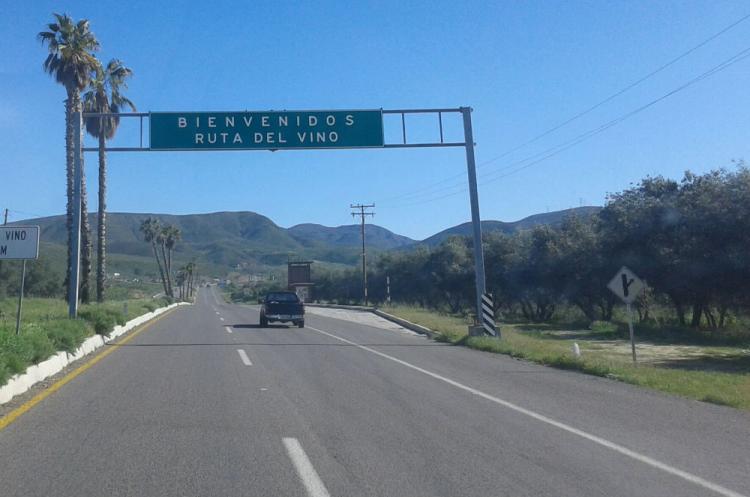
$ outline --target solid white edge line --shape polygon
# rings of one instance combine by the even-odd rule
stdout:
[[[224,327],[226,331],[226,332],[231,334],[232,332],[232,330],[230,326],[226,326]]]
[[[483,392],[389,355],[316,328],[307,326],[307,328],[392,361],[480,397],[510,409],[557,428],[578,436],[648,465],[717,493],[726,497],[749,497],[685,471],[679,469],[613,442],[589,433],[499,398]]]
[[[284,437],[283,443],[298,475],[310,497],[331,497],[315,469],[298,440],[295,438]]]
[[[246,353],[243,349],[237,349],[237,351],[243,363],[247,366],[252,366],[252,363]]]

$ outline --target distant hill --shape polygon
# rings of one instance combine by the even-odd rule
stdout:
[[[183,240],[176,245],[175,258],[178,262],[194,259],[213,272],[222,273],[231,267],[241,264],[254,270],[284,265],[289,257],[305,258],[326,263],[352,265],[359,261],[361,247],[360,226],[355,224],[335,227],[328,227],[317,224],[300,224],[287,229],[280,227],[267,217],[253,212],[217,212],[205,214],[178,215],[143,213],[109,213],[107,226],[108,248],[112,270],[121,270],[132,264],[149,264],[152,256],[150,246],[143,242],[139,228],[142,221],[150,216],[157,218],[164,224],[171,224],[181,229]],[[368,224],[366,228],[368,251],[374,255],[385,250],[407,249],[421,244],[436,246],[452,235],[471,235],[471,223],[464,223],[440,232],[420,242],[392,232],[380,226]],[[582,207],[531,216],[516,222],[482,221],[483,232],[499,231],[509,233],[544,224],[558,226],[567,215],[592,216],[600,207]],[[20,221],[24,224],[35,224],[41,226],[41,240],[49,252],[58,253],[62,265],[66,236],[64,215]],[[96,233],[96,214],[90,214],[92,233]]]
[[[360,227],[356,225],[329,227],[313,224],[301,224],[288,229],[280,227],[268,218],[253,212],[219,212],[206,214],[177,215],[146,213],[109,213],[107,225],[108,249],[109,254],[121,254],[151,257],[151,247],[143,241],[139,228],[142,221],[150,216],[159,219],[161,223],[174,225],[181,230],[183,239],[175,249],[176,257],[183,259],[195,258],[220,265],[231,266],[241,263],[251,262],[263,265],[277,265],[285,263],[289,255],[337,263],[354,264],[359,256],[360,238]],[[416,243],[412,239],[398,235],[376,225],[367,225],[367,245],[373,251],[385,250]],[[67,241],[64,216],[53,216],[23,221],[41,226],[41,240],[53,244],[63,244]],[[89,215],[92,233],[96,233],[97,221],[95,213]]]
[[[555,227],[560,226],[565,218],[570,215],[576,215],[585,218],[590,217],[598,212],[602,208],[595,206],[585,206],[558,211],[533,215],[514,222],[507,222],[487,220],[481,223],[483,233],[496,232],[501,232],[506,234],[510,234],[518,231],[530,229],[540,225],[549,225]],[[423,240],[418,243],[432,247],[438,245],[451,236],[472,236],[472,227],[471,222],[467,222],[444,230]]]
[[[335,227],[327,227],[320,224],[308,224],[295,225],[287,230],[293,238],[306,247],[316,246],[321,244],[331,246],[359,246],[361,242],[361,225],[347,225]],[[415,243],[415,240],[399,235],[379,226],[368,224],[366,230],[367,245],[380,249],[392,249],[406,246]]]

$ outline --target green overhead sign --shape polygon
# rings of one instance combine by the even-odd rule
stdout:
[[[154,112],[150,114],[150,150],[184,150],[297,149],[355,148],[383,147],[384,141],[382,110],[361,110],[343,111],[330,111],[204,112]]]

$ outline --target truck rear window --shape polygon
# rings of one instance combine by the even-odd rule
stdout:
[[[266,301],[286,302],[298,302],[299,300],[297,295],[293,293],[272,293],[267,295]]]

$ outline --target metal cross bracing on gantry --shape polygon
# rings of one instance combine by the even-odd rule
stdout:
[[[74,156],[74,229],[72,259],[69,269],[69,316],[75,317],[77,312],[80,265],[81,189],[81,152],[99,152],[99,147],[82,147],[83,119],[127,118],[139,120],[138,146],[105,147],[105,152],[267,150],[356,149],[374,149],[465,147],[473,232],[475,272],[476,312],[477,320],[482,314],[481,300],[486,286],[475,166],[474,145],[470,107],[453,108],[304,111],[176,112],[121,113],[111,114],[77,112],[74,117],[80,124],[81,133],[75,133]],[[408,129],[408,115],[427,115],[435,119],[434,139],[423,141],[411,141]],[[463,141],[452,141],[445,139],[444,116],[461,114],[464,134]],[[383,115],[400,117],[399,141],[386,140]],[[279,126],[288,125],[290,119],[305,131],[285,135],[274,130],[275,118]],[[238,121],[247,125],[246,134],[235,133],[234,125]],[[144,120],[148,120],[148,145],[144,144]],[[368,123],[369,129],[356,129],[359,122]],[[222,128],[231,124],[233,129]]]

